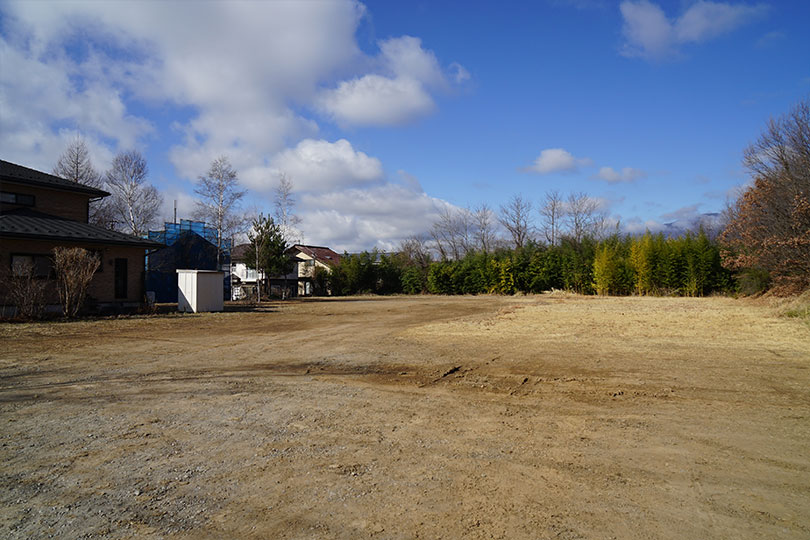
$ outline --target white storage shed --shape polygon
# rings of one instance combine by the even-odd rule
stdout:
[[[178,269],[178,312],[200,312],[223,311],[224,307],[223,292],[224,272],[211,270]]]

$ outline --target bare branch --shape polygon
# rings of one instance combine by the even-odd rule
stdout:
[[[526,200],[520,195],[515,195],[505,204],[500,207],[499,221],[507,230],[510,234],[515,248],[521,248],[529,241],[532,228],[531,217],[531,213],[532,205],[530,201]]]
[[[565,220],[568,225],[568,233],[576,242],[580,242],[586,237],[601,238],[605,232],[607,225],[607,214],[600,209],[601,206],[599,201],[581,192],[569,194],[565,210]]]
[[[296,205],[293,182],[283,171],[279,176],[279,184],[274,191],[274,195],[275,221],[281,229],[281,233],[287,242],[292,243],[298,243],[303,242],[303,234],[297,227],[302,221],[300,217],[294,214],[294,209]]]
[[[494,249],[496,241],[496,237],[495,224],[498,222],[491,208],[485,203],[477,207],[471,214],[472,222],[474,233],[473,233],[477,249],[485,253],[489,253]]]
[[[543,205],[537,209],[542,219],[542,226],[541,228],[547,242],[552,246],[559,245],[563,219],[565,218],[565,204],[560,193],[555,190],[546,193]]]

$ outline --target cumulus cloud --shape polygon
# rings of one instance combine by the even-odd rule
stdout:
[[[423,190],[422,186],[418,178],[403,170],[398,170],[397,172],[403,185],[415,192],[422,192]]]
[[[313,99],[321,82],[361,57],[354,34],[365,8],[353,0],[331,2],[201,3],[191,10],[183,3],[73,3],[11,2],[2,7],[13,43],[3,42],[3,68],[13,62],[15,69],[4,69],[3,101],[18,105],[23,120],[2,133],[12,138],[21,125],[42,125],[53,132],[55,124],[68,122],[81,132],[97,133],[119,148],[132,146],[149,133],[149,125],[129,112],[135,100],[150,106],[180,105],[187,108],[188,116],[179,127],[184,139],[172,148],[171,159],[182,175],[192,179],[205,170],[212,158],[226,152],[239,169],[284,149],[288,141],[317,134],[317,124],[295,112],[295,104]],[[35,77],[18,77],[18,73],[39,74]],[[31,88],[10,88],[11,83]],[[28,92],[27,100],[16,96]]]
[[[377,126],[402,124],[430,113],[436,108],[430,90],[448,88],[449,82],[432,51],[424,49],[420,39],[410,36],[382,40],[379,44],[380,52],[375,60],[376,72],[342,81],[334,88],[323,90],[316,100],[316,108],[340,124]],[[450,76],[457,84],[469,80],[469,73],[458,62],[450,65]]]
[[[434,110],[435,106],[433,99],[420,82],[409,78],[390,78],[372,74],[348,81],[341,82],[337,88],[324,92],[318,100],[318,106],[340,124],[363,125],[396,125],[405,123],[417,117],[426,115]]]
[[[646,0],[621,2],[620,9],[623,19],[623,33],[625,41],[621,51],[625,56],[659,60],[678,56],[681,45],[703,42],[732,31],[745,24],[764,12],[766,8],[760,5],[752,6],[748,5],[700,1],[693,4],[677,18],[669,19],[661,7]]]
[[[604,180],[610,183],[616,183],[625,182],[629,183],[646,177],[646,173],[640,169],[629,167],[622,168],[619,172],[615,170],[611,167],[605,166],[600,168],[596,176],[600,179]]]
[[[540,174],[549,174],[557,172],[575,172],[581,167],[592,165],[592,160],[588,158],[576,158],[569,152],[561,148],[543,149],[540,155],[533,164],[525,169],[528,172],[532,172]]]
[[[383,169],[380,161],[360,151],[356,151],[347,140],[341,139],[333,143],[323,140],[304,139],[294,148],[283,151],[273,159],[272,166],[284,173],[291,179],[296,190],[306,191],[321,190],[331,190],[376,182],[383,178]]]
[[[369,57],[358,48],[355,33],[366,8],[355,0],[327,2],[203,2],[190,11],[185,3],[81,2],[8,2],[3,4],[4,35],[0,44],[3,62],[0,136],[21,155],[27,151],[33,159],[60,140],[53,134],[66,127],[107,144],[111,151],[145,144],[154,127],[134,112],[142,107],[181,107],[182,115],[175,128],[181,139],[170,146],[169,156],[180,175],[191,180],[204,172],[213,158],[226,153],[239,171],[255,169],[290,143],[318,136],[318,125],[305,111],[319,110],[340,123],[359,125],[396,125],[429,114],[437,108],[432,95],[470,77],[460,64],[451,64],[445,73],[435,54],[416,37],[404,36],[379,41],[379,53]]]
[[[340,123],[355,125],[395,125],[429,114],[437,108],[434,97],[471,77],[461,64],[444,65],[417,37],[405,36],[380,41],[378,53],[370,56],[359,50],[355,34],[366,7],[354,0],[323,2],[203,2],[191,9],[178,2],[28,2],[11,0],[0,5],[3,33],[0,39],[0,142],[6,156],[46,171],[76,132],[85,135],[98,168],[104,168],[117,150],[133,147],[147,149],[155,136],[182,178],[193,180],[206,171],[213,158],[227,154],[245,186],[266,192],[275,185],[282,170],[292,178],[308,239],[327,242],[339,239],[338,248],[392,247],[404,235],[423,231],[445,203],[424,194],[417,180],[402,172],[400,183],[386,183],[381,161],[356,149],[346,139],[324,141],[312,112],[320,112]],[[172,201],[178,198],[179,214],[187,213],[190,198],[173,185],[162,214],[170,214]],[[159,110],[172,126],[171,132],[144,119]]]
[[[450,205],[444,201],[429,196],[408,186],[387,183],[364,189],[350,189],[338,192],[319,194],[311,193],[301,196],[302,227],[312,241],[330,246],[339,251],[359,251],[374,246],[384,250],[395,250],[402,240],[409,236],[424,233],[439,217],[440,211]]]
[[[194,196],[179,190],[175,189],[163,192],[163,201],[159,211],[158,224],[157,222],[155,231],[163,228],[163,222],[172,222],[174,218],[175,203],[176,205],[178,222],[182,219],[191,219],[196,209],[196,200]]]

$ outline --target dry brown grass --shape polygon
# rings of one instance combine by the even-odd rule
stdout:
[[[794,307],[767,299],[595,298],[556,293],[522,297],[436,297],[364,298],[265,304],[262,311],[0,326],[0,415],[1,435],[0,537],[8,538],[67,537],[416,538],[808,538],[810,524],[810,326],[781,313]]]

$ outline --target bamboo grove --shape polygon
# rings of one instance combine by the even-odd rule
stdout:
[[[629,294],[698,296],[734,292],[736,284],[730,271],[722,267],[719,246],[702,231],[695,233],[688,233],[676,238],[667,238],[663,234],[621,237],[616,235],[601,241],[586,238],[579,242],[565,238],[557,247],[531,243],[523,248],[498,250],[492,253],[473,252],[457,260],[420,262],[403,254],[385,254],[374,251],[344,256],[342,263],[329,274],[324,272],[316,277],[318,289],[340,295],[364,293],[381,294],[496,294],[539,293],[555,289],[571,291],[582,294],[625,295]]]

